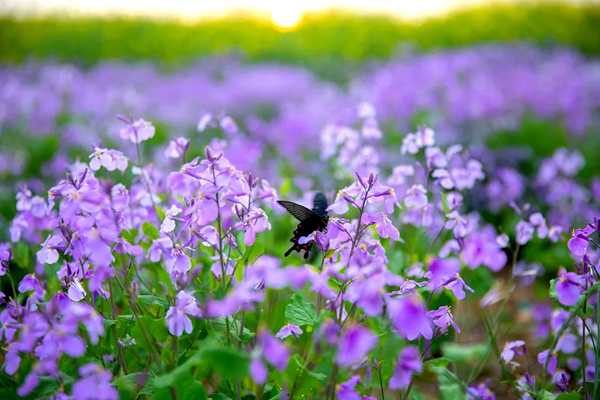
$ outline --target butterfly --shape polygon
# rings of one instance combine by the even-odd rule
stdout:
[[[285,253],[285,258],[293,251],[300,252],[305,249],[304,259],[308,259],[312,248],[313,242],[302,244],[298,243],[299,238],[307,236],[316,231],[324,231],[327,226],[329,218],[326,210],[328,206],[327,199],[323,193],[317,193],[314,198],[312,210],[298,204],[288,201],[277,201],[282,206],[292,215],[300,221],[296,229],[293,233],[294,237],[290,241],[294,243],[291,248]]]

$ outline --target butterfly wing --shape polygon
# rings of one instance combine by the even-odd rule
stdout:
[[[328,203],[326,197],[323,193],[317,193],[314,198],[312,211],[313,211],[318,215],[322,217],[327,215],[327,211],[326,210],[328,206]]]
[[[288,212],[301,222],[311,218],[318,217],[318,214],[311,210],[305,207],[295,203],[288,201],[281,200],[277,202],[284,207]]]

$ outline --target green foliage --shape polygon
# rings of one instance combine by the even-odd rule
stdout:
[[[594,34],[600,22],[600,7],[593,4],[576,5],[555,3],[534,3],[530,4],[512,4],[470,8],[422,22],[411,22],[380,15],[358,15],[336,12],[307,15],[299,29],[287,32],[279,31],[267,23],[239,15],[223,20],[204,20],[195,24],[184,25],[174,21],[118,18],[87,18],[69,19],[59,16],[25,20],[4,17],[0,22],[0,60],[6,62],[21,62],[30,58],[50,58],[62,61],[71,61],[90,66],[104,60],[146,61],[161,62],[168,66],[182,65],[203,56],[240,53],[251,61],[277,61],[308,66],[326,74],[342,75],[351,70],[349,62],[390,57],[396,53],[401,42],[409,42],[424,50],[466,46],[474,43],[521,40],[535,42],[541,45],[559,43],[574,47],[587,54],[600,54],[600,35]]]
[[[142,224],[142,230],[145,235],[151,240],[155,240],[159,238],[159,232],[157,227],[147,221]]]
[[[445,343],[442,347],[442,351],[444,355],[448,360],[458,362],[465,362],[479,361],[486,356],[489,351],[489,345],[484,343],[476,344],[463,344]]]
[[[299,326],[310,325],[314,325],[317,319],[317,315],[316,310],[314,305],[305,301],[298,295],[295,293],[292,297],[290,302],[287,306],[285,311],[285,315],[289,323]]]

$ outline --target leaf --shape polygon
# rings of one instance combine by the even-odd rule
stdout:
[[[190,384],[184,381],[183,386],[177,387],[177,392],[182,392],[182,396],[178,396],[178,399],[185,400],[206,400],[206,392],[202,384],[198,381],[194,381]]]
[[[154,295],[140,295],[136,297],[138,298],[137,299],[140,303],[148,305],[157,304],[161,306],[165,310],[169,308],[167,301],[161,298]]]
[[[225,332],[227,324],[224,318],[217,318],[212,320],[211,319],[211,324],[216,331]],[[231,335],[238,341],[240,341],[239,332],[235,327],[236,325],[239,326],[241,322],[236,320],[237,324],[233,322],[230,317],[229,330]],[[244,327],[242,335],[242,342],[245,343],[249,342],[255,335],[255,333],[251,331],[246,327]]]
[[[438,367],[446,367],[449,365],[450,361],[449,359],[442,357],[441,358],[437,358],[429,360],[423,363],[423,367],[425,368]]]
[[[105,327],[109,327],[117,324],[118,320],[133,321],[134,319],[133,315],[119,315],[115,317],[118,319],[105,319],[104,318],[103,323]]]
[[[21,241],[15,247],[14,245],[14,250],[12,256],[14,262],[21,268],[26,268],[30,266],[30,257],[29,250],[26,244]]]
[[[556,400],[579,400],[582,398],[580,394],[578,393],[572,392],[570,393],[565,393],[559,394],[556,398]]]
[[[452,384],[450,385],[441,385],[439,389],[441,396],[442,400],[466,400],[466,395],[463,390],[460,384]]]
[[[550,282],[550,286],[549,293],[550,297],[554,299],[554,300],[558,300],[558,298],[556,288],[556,279],[551,279]]]
[[[327,251],[324,256],[325,259],[329,259],[330,258],[335,254],[336,250],[335,249],[331,249]]]
[[[215,393],[217,394],[210,394],[208,398],[212,400],[231,400],[230,398],[225,395],[220,393]]]
[[[122,231],[121,235],[123,239],[124,239],[131,244],[135,244],[135,240],[137,237],[139,233],[140,232],[136,229],[131,229],[129,232],[125,230]]]
[[[234,380],[243,378],[247,375],[249,368],[249,360],[247,356],[237,351],[217,347],[213,347],[203,351],[203,361],[211,365],[217,375],[218,375],[222,378],[226,378]]]
[[[158,388],[164,388],[173,387],[179,380],[190,376],[190,370],[194,367],[200,365],[207,367],[221,378],[235,380],[243,378],[247,375],[249,367],[249,360],[246,354],[236,351],[223,348],[208,344],[204,344],[198,352],[190,357],[186,362],[176,368],[170,373],[154,378],[153,383]]]
[[[306,368],[301,362],[301,358],[299,355],[298,357],[294,357],[294,359],[296,363],[302,370],[306,371],[307,375],[320,381],[324,381],[327,379],[327,375],[320,373],[316,373]]]
[[[489,349],[489,345],[484,343],[468,345],[462,344],[446,343],[442,345],[442,352],[448,360],[458,362],[463,362],[478,361],[487,355]]]
[[[145,235],[151,240],[155,240],[159,238],[159,231],[157,227],[146,221],[142,225],[142,230]]]
[[[545,390],[541,390],[538,394],[537,400],[555,400],[556,398],[557,397],[553,394]]]
[[[130,374],[121,376],[116,379],[112,382],[112,385],[117,387],[119,391],[124,391],[132,393],[139,387],[143,387],[147,381],[148,377],[148,374],[140,372],[136,372]]]
[[[237,263],[235,276],[237,281],[242,281],[244,276],[244,270],[246,265],[250,264],[265,253],[265,248],[264,244],[260,241],[256,240],[252,246],[247,246],[243,257]]]
[[[305,301],[299,296],[295,293],[292,297],[290,302],[287,306],[285,311],[285,315],[289,323],[299,326],[310,325],[314,325],[317,319],[316,309],[314,305]]]
[[[451,209],[448,204],[447,199],[447,193],[443,191],[440,191],[442,198],[442,204],[445,215],[451,212]]]

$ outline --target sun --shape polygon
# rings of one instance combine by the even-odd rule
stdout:
[[[271,19],[272,23],[277,27],[284,30],[289,30],[293,29],[299,25],[302,19],[303,15],[303,11],[299,8],[293,6],[285,5],[278,5],[270,9]]]

